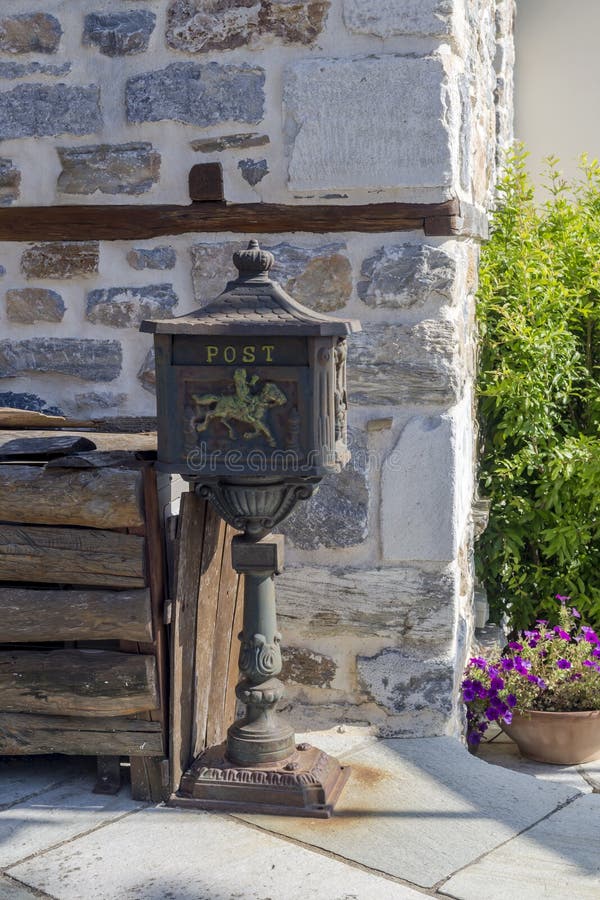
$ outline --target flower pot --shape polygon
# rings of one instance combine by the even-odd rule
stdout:
[[[511,726],[501,723],[502,729],[516,742],[522,755],[526,757],[540,762],[561,765],[574,765],[600,759],[600,710],[577,712],[551,712],[531,710],[525,713],[514,712]]]

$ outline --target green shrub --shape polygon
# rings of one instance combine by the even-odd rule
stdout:
[[[554,594],[569,595],[588,623],[600,628],[600,165],[582,160],[581,175],[574,184],[566,184],[557,172],[555,159],[549,159],[549,200],[536,208],[522,148],[517,148],[510,158],[493,218],[491,239],[483,249],[478,300],[480,351],[478,386],[480,435],[480,493],[491,499],[490,522],[477,547],[476,560],[479,577],[486,586],[493,613],[507,612],[513,628],[525,628],[548,609]]]

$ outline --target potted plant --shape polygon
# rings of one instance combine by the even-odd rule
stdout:
[[[470,658],[462,685],[462,694],[467,710],[467,739],[470,747],[477,747],[490,724],[495,721],[517,744],[522,755],[542,762],[566,765],[579,764],[600,758],[600,638],[592,628],[583,624],[576,608],[567,606],[568,597],[557,595],[560,606],[557,625],[537,619],[536,628],[519,632],[503,651],[487,660],[482,657]]]

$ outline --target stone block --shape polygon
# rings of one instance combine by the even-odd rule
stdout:
[[[52,290],[37,288],[25,288],[21,289],[14,289],[7,291],[6,298],[7,319],[12,322],[24,324],[33,324],[37,322],[61,322],[66,308],[63,299],[58,293]]]
[[[290,517],[283,523],[281,530],[296,547],[303,549],[350,547],[363,543],[368,536],[369,512],[369,484],[367,475],[368,459],[366,443],[363,435],[355,434],[350,441],[352,455],[350,462],[339,474],[325,476],[318,489],[309,500],[298,504]]]
[[[122,362],[122,349],[119,341],[69,338],[34,338],[20,341],[0,340],[0,377],[5,378],[15,377],[25,373],[47,374],[58,374],[76,377],[86,381],[101,382],[114,380],[120,374]]]
[[[0,207],[10,206],[19,196],[20,190],[21,174],[18,168],[15,167],[11,159],[4,158],[0,158]]]
[[[37,395],[31,393],[6,391],[7,392],[0,392],[0,407],[5,407],[42,412],[48,415],[64,415],[63,410],[55,406],[48,406],[46,401]]]
[[[317,635],[321,638],[356,637],[363,639],[376,637],[390,638],[415,651],[423,648],[432,656],[442,648],[449,651],[454,640],[454,605],[457,592],[457,577],[453,569],[444,568],[431,572],[411,565],[380,568],[353,569],[348,566],[326,566],[302,565],[287,567],[277,582],[278,607],[283,629],[307,636]]]
[[[99,254],[99,245],[98,241],[74,242],[66,242],[58,241],[32,245],[24,251],[21,258],[21,270],[27,279],[40,278],[61,279],[98,274]]]
[[[285,129],[289,161],[288,180],[290,189],[411,188],[447,188],[452,185],[456,153],[454,133],[455,129],[444,63],[439,56],[406,56],[387,54],[341,59],[306,59],[288,66],[284,79]]]
[[[198,139],[190,142],[193,150],[206,153],[221,152],[228,149],[243,149],[262,146],[269,144],[270,142],[268,135],[255,133],[241,133],[216,137]]]
[[[91,322],[120,328],[139,326],[142,320],[148,318],[169,318],[179,300],[170,283],[144,286],[120,287],[94,290],[88,293],[86,300],[86,319]]]
[[[337,670],[337,666],[332,658],[305,648],[290,646],[286,646],[283,651],[283,665],[280,677],[284,683],[291,682],[305,686],[311,686],[329,688]]]
[[[20,63],[11,61],[9,62],[0,61],[0,78],[7,79],[17,79],[31,74],[47,75],[59,77],[66,75],[70,72],[72,67],[70,62],[66,62],[59,64],[52,64],[37,62]]]
[[[258,184],[269,172],[267,159],[255,160],[248,158],[238,161],[238,167],[241,171],[243,179],[252,186]]]
[[[78,412],[87,412],[101,410],[112,410],[121,408],[127,399],[127,394],[123,393],[115,393],[108,391],[89,391],[91,392],[77,393],[74,395],[75,407]]]
[[[388,560],[414,560],[449,561],[456,558],[463,536],[472,498],[472,454],[469,435],[470,422],[465,408],[462,404],[454,415],[428,416],[416,416],[409,420],[392,452],[383,463],[381,475],[381,532],[384,558]]]
[[[36,12],[17,15],[0,17],[0,51],[16,54],[37,52],[49,54],[57,51],[62,33],[62,28],[57,18],[45,12]]]
[[[150,393],[155,394],[156,390],[155,353],[153,348],[148,351],[140,368],[138,371],[137,376],[141,383],[142,387]]]
[[[429,729],[443,733],[445,726],[453,711],[454,663],[451,654],[428,657],[417,651],[408,652],[406,648],[391,647],[371,656],[358,656],[356,662],[360,687],[374,702],[383,707],[392,715],[402,715],[408,713],[425,713],[429,721]]]
[[[369,306],[402,309],[422,306],[433,299],[441,303],[451,304],[456,272],[456,262],[453,256],[442,248],[426,244],[403,243],[398,245],[381,247],[374,254],[363,261],[361,268],[361,279],[357,285],[358,296]]]
[[[322,31],[330,4],[329,0],[310,0],[306,3],[295,0],[221,0],[211,0],[210,4],[202,0],[171,0],[167,12],[167,43],[171,48],[188,52],[206,52],[216,50],[229,50],[242,46],[258,47],[261,43],[261,37],[276,37],[287,43],[311,44]]]
[[[455,4],[454,0],[344,0],[343,11],[344,22],[348,30],[353,33],[372,35],[384,39],[396,36],[412,36],[445,37],[452,33],[452,17]]]
[[[271,245],[261,242],[261,246],[275,254],[275,264],[271,272],[272,278],[280,283],[284,289],[300,302],[319,311],[329,311],[342,308],[349,301],[352,290],[352,273],[350,261],[345,254],[346,247],[345,243],[334,243],[313,247],[302,247],[285,243]],[[241,248],[240,242],[228,242],[216,244],[202,243],[192,246],[192,277],[196,299],[202,301],[215,296],[223,290],[227,281],[236,275],[232,260],[233,253]]]
[[[39,83],[23,83],[8,91],[0,92],[0,140],[37,136],[57,135],[67,133],[77,135],[83,135],[101,131],[103,123],[100,107],[100,91],[97,85],[75,86],[63,84],[50,85]]]
[[[463,394],[466,375],[465,363],[462,358],[456,326],[450,320],[423,320],[415,325],[371,324],[349,341],[348,388],[351,401],[358,404],[383,405],[454,405]]]
[[[82,43],[86,45],[94,45],[105,55],[112,57],[128,55],[143,52],[148,48],[149,39],[154,29],[156,21],[155,14],[146,9],[109,13],[91,13],[85,16]]]
[[[200,64],[189,62],[172,63],[162,70],[140,74],[129,78],[126,85],[127,118],[130,123],[169,120],[205,127],[219,122],[234,121],[257,123],[264,117],[264,89],[265,73],[263,69],[245,64],[235,65],[225,65],[215,62]]]
[[[57,149],[62,166],[57,185],[59,191],[70,194],[92,194],[97,191],[106,194],[138,194],[146,192],[159,180],[161,157],[158,151],[153,149],[152,144],[145,142],[134,142],[114,145],[106,144],[72,147],[62,147]]]
[[[173,269],[176,263],[176,254],[174,249],[169,246],[160,246],[151,248],[135,248],[130,250],[127,254],[127,261],[132,268],[138,270],[150,269],[153,270],[168,270]]]

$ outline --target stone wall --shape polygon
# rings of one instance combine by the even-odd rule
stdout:
[[[0,14],[0,205],[188,203],[188,171],[196,162],[221,162],[227,201],[350,205],[390,201],[433,203],[455,198],[484,213],[491,199],[499,149],[511,138],[512,0],[93,0],[35,3],[4,0]],[[347,471],[329,482],[287,523],[288,567],[278,584],[287,656],[288,699],[297,720],[326,725],[346,721],[370,722],[386,734],[457,733],[460,723],[457,687],[471,627],[473,447],[474,296],[479,244],[470,231],[451,237],[425,237],[422,231],[364,234],[348,229],[338,234],[264,234],[258,238],[277,255],[276,277],[293,295],[313,308],[359,317],[365,330],[352,340],[349,361],[353,461]],[[182,315],[219,291],[232,273],[231,255],[244,235],[202,233],[135,242],[0,243],[0,403],[79,415],[152,415],[154,380],[148,338],[136,331],[142,317]]]

